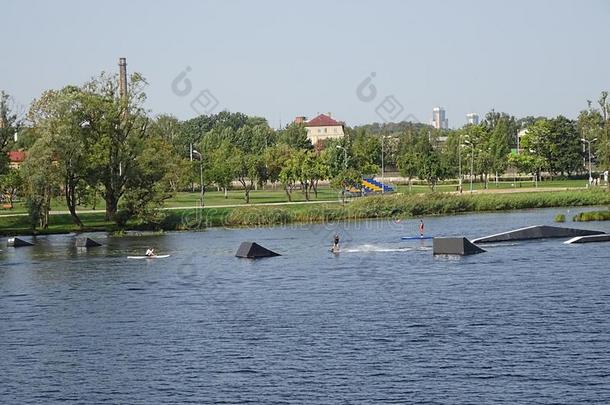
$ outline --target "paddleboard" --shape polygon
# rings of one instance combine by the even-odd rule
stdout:
[[[331,253],[338,254],[340,250],[338,248],[336,249],[331,247],[329,250]]]
[[[170,255],[156,255],[152,256],[127,256],[128,259],[158,259],[170,257]]]
[[[401,237],[401,240],[426,240],[433,239],[433,237],[431,236],[424,236],[422,237],[418,236],[414,236],[410,237]]]

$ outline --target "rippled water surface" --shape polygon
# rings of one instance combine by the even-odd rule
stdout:
[[[73,234],[37,238],[35,248],[3,248],[0,254],[0,404],[68,402],[81,403],[532,403],[610,403],[610,244],[564,245],[558,240],[488,246],[488,253],[462,258],[432,257],[431,241],[400,242],[400,237],[416,234],[418,220],[381,221],[256,229],[215,229],[203,232],[112,238],[102,234],[92,235],[105,246],[80,252],[73,248]],[[505,213],[426,218],[426,232],[432,235],[465,235],[472,238],[532,224],[552,224],[553,215],[566,210],[553,209]],[[254,240],[284,256],[254,261],[233,257],[240,241]],[[150,245],[172,257],[158,260],[128,260],[127,255],[140,254]],[[337,229],[344,241],[340,255],[328,253],[331,237]],[[580,227],[610,231],[610,223],[584,223]]]

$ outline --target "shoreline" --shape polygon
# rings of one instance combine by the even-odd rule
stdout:
[[[285,225],[293,223],[309,224],[339,221],[390,218],[400,220],[425,216],[438,216],[480,212],[505,212],[522,209],[600,206],[610,205],[610,193],[599,190],[574,190],[542,191],[511,193],[433,193],[406,195],[380,195],[357,198],[346,204],[325,201],[294,204],[253,205],[229,207],[179,208],[163,211],[167,215],[158,223],[130,221],[125,228],[120,229],[113,223],[104,221],[104,212],[88,213],[81,215],[86,227],[80,229],[71,222],[71,216],[64,214],[51,215],[49,228],[45,230],[32,230],[27,222],[27,217],[22,216],[0,217],[0,236],[4,237],[75,233],[103,232],[118,233],[129,231],[194,231],[217,227],[238,228],[243,227]]]

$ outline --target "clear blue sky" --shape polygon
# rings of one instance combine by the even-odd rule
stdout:
[[[0,86],[25,106],[46,89],[81,83],[102,70],[116,71],[118,57],[127,57],[129,71],[139,71],[150,81],[148,107],[155,113],[171,113],[184,120],[196,115],[190,104],[206,88],[219,101],[215,111],[226,109],[266,117],[274,128],[298,115],[310,116],[329,111],[350,126],[380,120],[375,109],[390,94],[405,108],[397,120],[408,114],[428,123],[434,105],[445,106],[451,127],[464,125],[466,112],[478,112],[481,116],[492,108],[519,116],[538,115],[575,117],[589,99],[596,100],[601,90],[610,90],[610,2],[601,0],[577,1],[298,1],[26,1],[4,0],[0,6],[2,48],[0,60]],[[372,101],[364,102],[356,96],[356,88],[373,71],[376,75],[372,82],[378,93]],[[188,66],[192,91],[184,97],[172,91],[172,80]]]

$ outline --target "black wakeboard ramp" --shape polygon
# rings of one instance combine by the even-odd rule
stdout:
[[[266,248],[254,242],[242,242],[238,249],[236,253],[236,257],[253,259],[269,257],[281,256],[281,255]]]
[[[483,243],[507,242],[538,239],[555,238],[571,238],[579,236],[583,236],[603,234],[603,232],[599,231],[588,230],[542,225],[537,225],[528,227],[522,228],[474,239],[472,242],[476,244]]]
[[[433,255],[460,255],[462,256],[483,253],[486,251],[470,242],[466,237],[435,237],[433,240]]]
[[[75,242],[75,246],[78,248],[85,248],[96,247],[103,246],[98,242],[90,238],[86,237],[78,237]]]
[[[21,239],[17,237],[12,237],[7,240],[7,246],[12,247],[20,247],[33,246],[34,244],[25,240]]]

